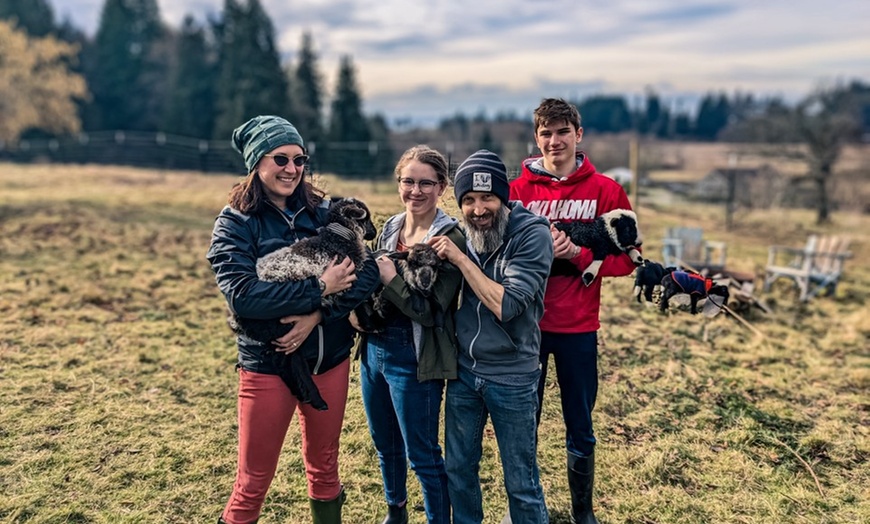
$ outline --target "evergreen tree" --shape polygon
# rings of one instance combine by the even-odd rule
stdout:
[[[316,153],[316,144],[323,142],[324,134],[322,115],[323,105],[323,80],[317,64],[318,58],[313,48],[312,35],[304,32],[298,58],[298,64],[295,70],[295,77],[292,84],[293,102],[293,116],[291,120],[300,132],[307,144],[314,144]]]
[[[185,136],[201,138],[211,138],[214,119],[214,104],[216,77],[216,66],[207,42],[204,29],[196,24],[191,16],[186,16],[176,43],[175,55],[178,59],[172,70],[167,108],[163,129],[168,132]]]
[[[673,136],[681,138],[689,137],[692,133],[692,122],[690,116],[685,113],[677,113],[673,120]]]
[[[479,149],[485,149],[497,154],[501,154],[501,149],[500,145],[496,142],[492,134],[491,128],[488,124],[484,124],[480,138]]]
[[[371,137],[367,122],[362,113],[361,100],[356,84],[354,67],[350,56],[345,55],[341,57],[335,96],[331,104],[330,121],[328,133],[329,142],[327,156],[324,160],[325,167],[339,175],[365,174],[371,172],[372,154],[369,143]]]
[[[258,0],[225,0],[222,20],[214,25],[219,44],[219,67],[216,106],[218,111],[214,128],[214,137],[226,140],[231,134],[233,129],[252,117],[263,114],[275,114],[288,117],[288,95],[287,80],[281,66],[279,54],[275,42],[273,24]]]
[[[156,0],[106,0],[102,10],[94,45],[90,50],[86,66],[86,74],[93,93],[93,100],[87,114],[86,126],[90,129],[157,130],[162,112],[161,107],[165,89],[165,73],[168,51],[160,40],[165,33],[161,23]]]
[[[661,131],[662,127],[666,127],[665,117],[666,113],[662,105],[659,97],[657,93],[651,89],[647,89],[645,109],[643,117],[643,126],[639,129],[640,133],[658,135]]]
[[[34,37],[43,37],[55,31],[53,9],[47,0],[0,0],[0,20],[14,20],[17,27]]]
[[[707,94],[701,101],[696,121],[695,130],[697,136],[702,139],[709,140],[715,140],[721,130],[724,129],[728,122],[730,112],[729,103],[726,96],[722,94],[718,96],[711,94]]]
[[[368,124],[371,142],[377,144],[377,150],[370,170],[374,177],[381,177],[388,178],[392,175],[396,159],[394,157],[393,151],[390,140],[390,132],[384,115],[377,114],[370,118]]]
[[[584,128],[602,132],[620,132],[631,128],[631,115],[624,97],[620,96],[594,96],[585,100],[577,106],[582,116]]]

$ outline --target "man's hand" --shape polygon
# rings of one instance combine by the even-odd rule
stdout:
[[[453,264],[458,266],[460,263],[466,256],[453,242],[448,236],[435,236],[428,241],[428,243],[436,252],[440,258],[447,260]]]
[[[292,329],[285,335],[273,341],[276,351],[286,353],[290,353],[295,352],[308,337],[313,329],[319,324],[322,319],[322,313],[318,310],[312,313],[304,315],[292,315],[281,318],[281,323],[286,324],[294,324]]]
[[[354,272],[355,267],[350,258],[346,257],[340,262],[332,260],[319,278],[326,284],[325,290],[321,293],[323,297],[349,289],[357,277]]]
[[[572,259],[578,255],[581,249],[580,246],[573,244],[565,232],[557,229],[552,223],[549,228],[553,239],[554,253],[554,258],[568,259]]]

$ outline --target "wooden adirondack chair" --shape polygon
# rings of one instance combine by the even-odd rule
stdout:
[[[823,291],[833,295],[842,273],[845,260],[853,256],[848,250],[850,238],[842,236],[826,236],[810,235],[805,246],[801,248],[792,248],[781,246],[770,246],[763,290],[769,291],[773,282],[782,277],[792,279],[799,288],[799,300],[808,301]]]
[[[672,266],[681,269],[689,269],[706,274],[721,272],[725,268],[726,250],[726,242],[703,240],[703,228],[675,227],[666,229],[666,236],[663,240],[662,253],[664,267]]]

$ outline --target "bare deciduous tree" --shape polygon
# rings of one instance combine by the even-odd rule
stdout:
[[[840,87],[829,89],[821,89],[811,94],[797,105],[794,112],[795,129],[806,146],[804,158],[809,168],[808,178],[815,183],[817,192],[817,223],[821,224],[830,221],[830,203],[828,191],[833,169],[845,143],[854,136],[858,127],[852,110],[850,96]]]

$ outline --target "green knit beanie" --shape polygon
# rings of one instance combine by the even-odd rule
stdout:
[[[281,146],[291,144],[298,145],[304,149],[303,139],[295,127],[287,120],[278,116],[268,115],[254,117],[234,130],[232,136],[232,143],[235,150],[242,154],[248,171],[251,172],[264,155]]]

